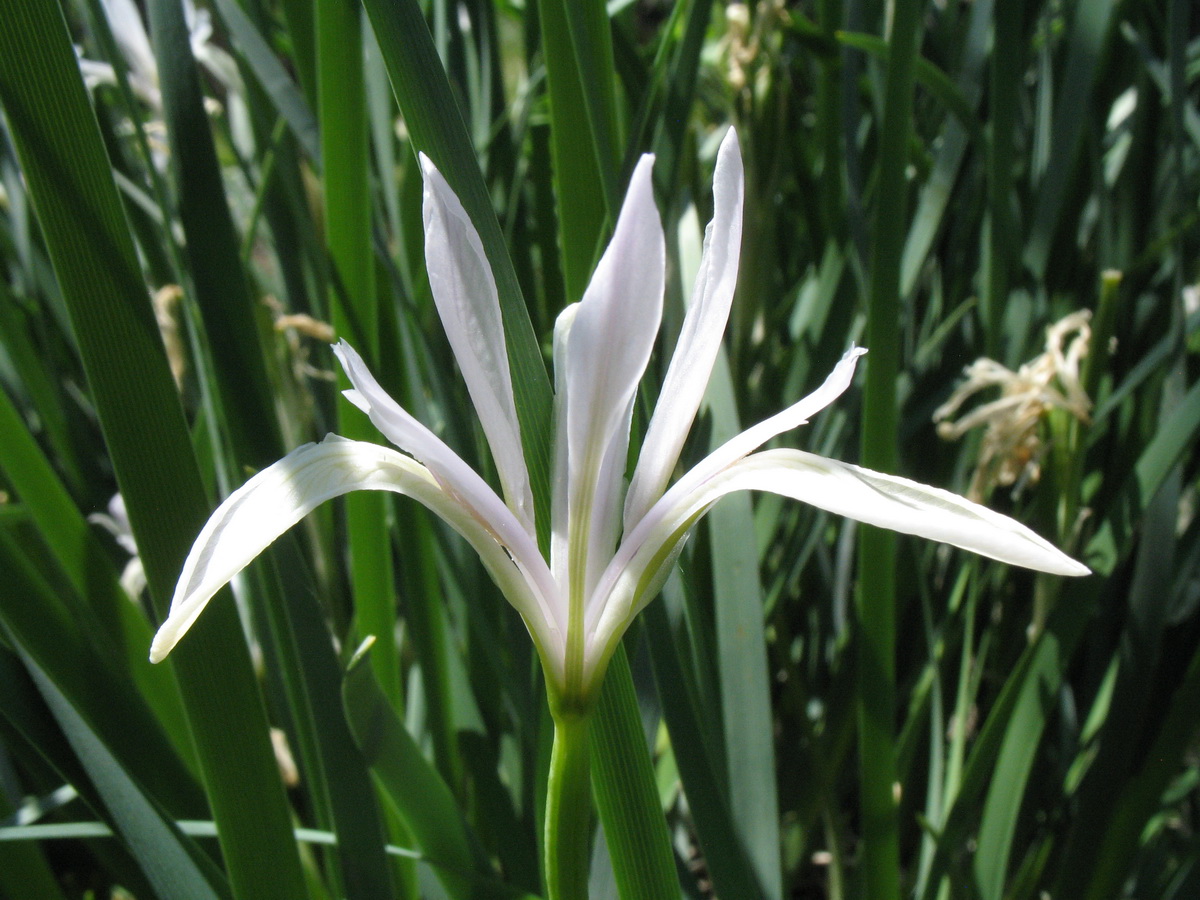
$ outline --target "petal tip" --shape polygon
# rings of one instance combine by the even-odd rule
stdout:
[[[1068,565],[1064,566],[1065,571],[1062,574],[1069,577],[1080,577],[1093,574],[1092,570],[1085,564],[1078,561],[1068,556],[1067,561]]]
[[[174,648],[176,641],[173,637],[166,635],[160,630],[155,636],[152,642],[149,655],[149,660],[151,664],[156,664],[162,661],[171,651]]]
[[[344,338],[340,338],[337,342],[331,345],[332,351],[344,369],[347,367],[348,359],[348,355],[354,353],[353,349]]]
[[[645,153],[640,157],[638,162],[630,179],[630,183],[629,192],[632,193],[635,185],[646,188],[650,188],[652,183],[651,180],[653,169],[656,159],[656,155],[652,153]]]
[[[735,127],[731,125],[727,130],[725,135],[722,140],[718,150],[718,156],[729,153],[734,152],[738,153],[740,160],[740,141]]]

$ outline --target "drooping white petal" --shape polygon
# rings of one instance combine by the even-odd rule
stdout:
[[[423,213],[425,232],[425,255],[431,290],[446,334],[465,381],[493,455],[507,502],[531,536],[535,533],[532,491],[522,448],[497,289],[482,243],[462,204],[431,161],[423,154],[419,155],[424,177]]]
[[[744,175],[737,133],[731,128],[720,145],[713,179],[714,215],[706,230],[703,257],[677,344],[638,458],[625,503],[624,520],[626,530],[630,529],[664,492],[704,394],[726,326],[736,285],[739,266],[744,198]]]
[[[739,489],[768,490],[871,525],[946,543],[1010,564],[1062,576],[1084,576],[1091,571],[1016,520],[945,490],[790,448],[760,452],[738,464],[733,486],[721,493]]]
[[[590,568],[587,535],[611,532],[607,522],[593,520],[619,511],[619,506],[604,499],[622,490],[623,466],[604,466],[618,431],[626,425],[626,413],[651,354],[661,318],[665,260],[665,243],[651,184],[653,157],[646,154],[637,164],[612,238],[576,311],[566,346],[566,359],[555,362],[566,367],[567,415],[567,438],[571,580],[573,589]]]
[[[547,649],[549,658],[562,652],[563,637],[545,614],[546,601],[526,579],[479,517],[458,498],[446,492],[423,465],[391,449],[366,442],[350,441],[331,435],[322,443],[304,445],[250,479],[222,503],[203,528],[184,564],[168,616],[153,640],[150,659],[160,662],[192,625],[215,593],[288,529],[324,501],[354,490],[386,490],[410,496],[430,508],[470,542],[507,598],[521,612],[540,647]]]
[[[397,404],[377,382],[359,355],[343,340],[333,349],[355,389],[344,392],[346,397],[366,414],[385,437],[423,463],[448,493],[457,497],[480,517],[481,521],[509,551],[517,564],[544,597],[553,598],[557,592],[549,571],[533,537],[481,477],[439,438]],[[565,633],[565,619],[554,624]],[[552,610],[557,616],[558,604],[552,603]]]
[[[589,653],[602,656],[644,604],[653,598],[652,588],[661,584],[662,570],[691,526],[722,496],[741,489],[776,493],[871,525],[946,543],[1004,562],[1057,575],[1080,576],[1090,573],[1087,567],[1074,560],[1019,522],[944,490],[794,449],[761,451],[737,461],[689,493],[677,494],[673,489],[642,520],[631,540],[626,541],[599,585],[604,598],[596,622],[591,624]],[[585,672],[590,672],[593,664],[589,658]]]

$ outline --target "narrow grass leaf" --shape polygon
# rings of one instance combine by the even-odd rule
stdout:
[[[425,758],[404,725],[396,716],[365,659],[370,643],[359,650],[346,672],[342,688],[344,710],[352,733],[365,759],[423,855],[437,866],[437,873],[447,893],[454,898],[473,898],[472,877],[487,877],[493,875],[471,835],[453,796],[441,777]]]
[[[214,866],[190,840],[183,835],[173,821],[149,798],[70,702],[29,656],[24,659],[39,688],[103,799],[125,844],[137,859],[144,873],[160,895],[185,900],[220,900],[229,896],[226,887],[213,880],[218,876]]]
[[[185,235],[188,270],[203,321],[225,426],[239,464],[262,468],[281,456],[283,448],[267,377],[254,303],[241,262],[239,239],[235,233],[181,0],[154,0],[149,5],[151,36],[158,68],[179,218]]]
[[[167,728],[176,747],[190,760],[191,746],[178,689],[168,670],[149,666],[144,650],[153,635],[148,623],[119,586],[116,572],[92,528],[77,509],[19,417],[6,392],[0,389],[0,431],[6,435],[4,451],[0,456],[0,471],[17,493],[77,595],[87,606],[74,612],[77,617],[86,617],[98,627],[88,630],[92,645],[125,656],[124,665],[136,682],[140,693],[153,708],[157,719]]]
[[[234,47],[239,51],[299,143],[318,170],[321,157],[317,121],[301,89],[291,77],[246,13],[234,0],[215,0],[215,5],[228,30]]]
[[[653,769],[641,724],[631,670],[622,643],[613,655],[600,694],[592,725],[592,785],[598,811],[605,826],[604,830],[620,900],[678,900],[680,894],[669,837],[658,798]]]
[[[671,744],[702,852],[715,889],[722,896],[759,900],[766,896],[734,820],[723,786],[725,777],[720,760],[714,758],[713,745],[719,739],[710,734],[713,717],[700,705],[694,679],[684,664],[664,598],[652,602],[644,612],[655,679],[662,700],[664,717],[671,739]],[[666,591],[676,590],[669,581]]]
[[[866,369],[861,434],[861,457],[864,467],[894,473],[898,456],[898,414],[896,388],[900,366],[899,316],[901,263],[908,218],[906,172],[920,20],[924,4],[917,0],[899,0],[893,9],[882,118],[879,126],[878,179],[871,248],[866,343],[871,353]],[[895,799],[896,767],[894,733],[895,700],[896,540],[892,533],[869,527],[859,531],[858,590],[859,738],[864,882],[866,894],[874,900],[898,900],[900,893],[899,822]]]
[[[161,729],[126,673],[120,670],[120,662],[106,657],[90,643],[90,616],[80,615],[40,574],[10,533],[0,533],[0,556],[6,576],[0,595],[0,624],[28,667],[31,663],[78,712],[85,717],[124,767],[174,815],[203,815],[208,809],[198,784],[171,749]]]
[[[1094,108],[1088,101],[1101,68],[1105,44],[1109,38],[1113,15],[1118,5],[1114,0],[1095,0],[1074,8],[1067,44],[1067,59],[1060,89],[1054,100],[1051,131],[1043,136],[1049,147],[1049,158],[1038,184],[1036,205],[1029,228],[1023,261],[1039,276],[1045,273],[1074,169],[1078,161],[1082,135]]]
[[[718,655],[716,676],[721,690],[721,709],[724,719],[725,753],[732,815],[767,898],[779,898],[783,896],[774,741],[762,590],[759,574],[758,546],[750,495],[744,492],[725,497],[708,516]],[[741,431],[727,355],[720,353],[715,364],[705,399],[712,416],[711,448],[716,448]]]
[[[574,54],[569,0],[547,0],[538,4],[541,29],[541,47],[546,73],[551,125],[550,146],[561,265],[568,304],[581,299],[599,255],[607,222],[615,217],[620,195],[608,193],[603,168],[617,164],[612,158],[606,160],[600,155],[603,150],[593,141],[580,141],[580,135],[592,135],[582,70]],[[611,77],[611,68],[594,74],[597,79]]]
[[[110,456],[124,497],[154,599],[165,605],[187,549],[207,514],[207,503],[184,420],[105,153],[59,8],[36,0],[18,0],[8,27],[0,30],[0,95],[54,269],[66,305]],[[227,597],[200,626],[175,662],[230,877],[238,898],[302,896],[304,889],[285,801],[268,735],[264,712],[236,612]]]

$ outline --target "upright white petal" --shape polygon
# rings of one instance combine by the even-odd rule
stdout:
[[[161,108],[161,95],[159,91],[157,65],[137,4],[132,0],[101,0],[114,37],[129,66],[128,74],[132,88],[154,107]]]
[[[509,600],[521,612],[536,640],[550,658],[562,652],[563,639],[546,614],[546,601],[525,579],[493,534],[470,508],[444,490],[425,467],[394,450],[370,443],[351,441],[332,435],[320,444],[306,444],[250,479],[224,501],[200,532],[184,564],[168,616],[156,635],[151,648],[151,661],[160,662],[192,625],[215,593],[288,529],[324,501],[354,490],[385,490],[407,495],[429,507],[469,541]]]
[[[545,598],[553,598],[557,592],[549,571],[534,538],[482,478],[437,436],[396,403],[378,383],[356,351],[343,340],[333,349],[355,389],[344,392],[348,399],[366,413],[384,436],[426,465],[445,490],[458,498],[478,515],[481,521],[509,551],[522,570]],[[565,620],[554,624],[565,632]],[[554,612],[559,604],[552,604]]]
[[[665,261],[665,243],[651,184],[653,157],[648,154],[638,161],[612,238],[575,314],[566,348],[567,429],[571,578],[573,588],[577,578],[590,582],[599,562],[590,559],[585,535],[612,533],[611,523],[595,519],[619,514],[619,505],[607,500],[622,487],[623,466],[605,466],[605,458],[613,459],[630,403],[650,357],[661,319]]]
[[[113,37],[125,56],[127,61],[136,74],[157,82],[157,71],[156,62],[141,15],[134,0],[102,0],[102,5],[109,22]]]
[[[744,174],[737,135],[731,127],[719,148],[713,181],[714,215],[706,230],[701,265],[677,344],[650,424],[647,430],[625,503],[624,520],[626,529],[630,529],[664,492],[704,394],[727,323],[737,281],[741,245],[744,196]]]
[[[419,155],[424,177],[423,213],[425,232],[425,255],[431,290],[446,334],[469,391],[494,457],[506,500],[530,535],[534,534],[534,508],[532,492],[522,448],[500,306],[494,277],[479,237],[462,204],[431,161],[423,154]]]
[[[598,489],[594,497],[590,528],[587,535],[587,563],[584,580],[585,608],[595,600],[593,592],[594,587],[612,557],[621,533],[622,519],[622,492],[628,452],[629,434],[634,401],[631,397],[618,427],[611,435],[610,443],[604,454],[597,476]]]
[[[569,526],[569,496],[568,481],[569,477],[567,412],[568,408],[567,371],[566,362],[570,331],[580,304],[576,303],[567,306],[556,318],[553,340],[553,350],[555,389],[555,450],[552,488],[551,571],[563,597],[568,589]]]

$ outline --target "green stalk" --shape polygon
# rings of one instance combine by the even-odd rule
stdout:
[[[372,252],[369,150],[360,12],[358,5],[340,0],[319,0],[316,6],[319,99],[326,221],[326,238],[335,273],[331,310],[336,334],[350,341],[372,364],[377,363],[379,340],[374,258]],[[357,492],[345,498],[355,608],[360,634],[375,634],[382,642],[381,651],[371,655],[371,665],[392,703],[400,703],[400,678],[392,638],[395,617],[391,581],[391,558],[385,519],[387,497],[375,492]],[[374,430],[364,416],[342,397],[338,401],[339,432],[350,439],[377,440]],[[339,388],[350,387],[344,375],[339,373]]]
[[[905,174],[920,15],[923,4],[917,0],[896,0],[887,67],[884,109],[879,131],[878,200],[873,234],[867,332],[868,354],[864,398],[861,459],[865,466],[887,472],[895,470],[898,454],[895,386],[899,370],[900,344],[897,328],[902,254],[908,216]],[[894,728],[895,690],[895,540],[891,533],[865,526],[860,532],[860,576],[857,603],[859,634],[858,702],[864,895],[872,900],[897,900],[900,895],[899,827],[895,791],[897,775]]]
[[[551,150],[555,199],[562,267],[568,303],[581,298],[590,278],[606,228],[607,218],[617,200],[595,186],[606,186],[603,171],[617,164],[614,159],[600,160],[605,149],[581,138],[594,136],[586,97],[588,90],[576,61],[572,39],[571,21],[565,0],[543,0],[538,6],[551,116]],[[611,67],[595,76],[598,83],[611,73]],[[605,104],[593,102],[591,109],[602,109]]]
[[[25,0],[7,5],[11,16],[0,30],[0,97],[46,246],[76,338],[90,394],[128,511],[157,611],[163,615],[187,550],[207,516],[208,504],[183,413],[169,370],[90,101],[83,88],[65,20],[57,5]],[[244,900],[306,895],[288,807],[268,737],[266,717],[236,611],[225,591],[172,656],[234,897]]]
[[[554,737],[548,781],[545,823],[545,877],[548,900],[586,900],[588,893],[588,877],[591,848],[590,815],[591,811],[589,734],[590,718],[589,713],[567,712],[554,712]]]

